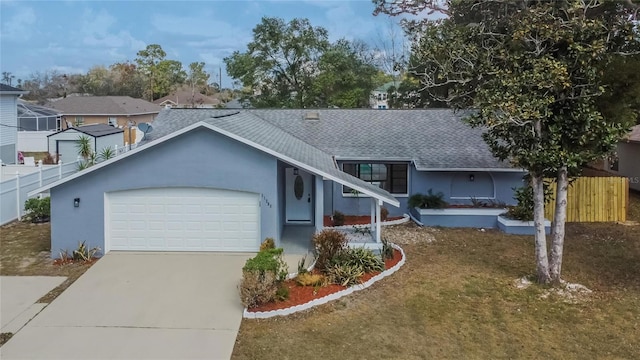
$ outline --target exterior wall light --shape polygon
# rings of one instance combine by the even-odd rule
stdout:
[[[299,173],[299,172],[298,168],[294,168],[293,170],[293,174],[296,175],[300,174]]]
[[[80,203],[80,198],[74,198],[73,204],[75,208],[79,207]]]
[[[472,174],[470,175],[469,176],[469,180],[470,182],[474,182],[475,178],[473,174]]]

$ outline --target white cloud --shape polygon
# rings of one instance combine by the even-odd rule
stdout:
[[[20,41],[28,40],[30,38],[33,31],[33,26],[36,22],[37,18],[34,10],[30,7],[15,7],[13,14],[7,21],[2,20],[2,30],[0,36],[9,40]]]
[[[218,48],[239,47],[250,41],[251,37],[250,30],[237,27],[228,22],[216,20],[211,12],[206,12],[189,16],[177,16],[165,14],[156,14],[152,16],[151,23],[156,31],[178,36],[185,39],[185,44],[190,47],[201,48]]]
[[[111,30],[117,23],[117,19],[104,10],[95,13],[91,10],[85,10],[81,26],[81,32],[83,35],[82,41],[85,45],[93,47],[101,47],[110,49],[117,48],[124,48],[128,50],[136,50],[143,49],[146,45],[144,42],[133,37],[128,31],[124,30],[115,31]]]
[[[330,40],[334,41],[340,38],[346,38],[350,40],[363,38],[370,34],[374,31],[376,26],[375,22],[371,18],[371,14],[368,18],[364,18],[361,13],[355,13],[348,2],[344,2],[333,6],[328,9],[325,14],[328,23],[325,26],[329,32]]]

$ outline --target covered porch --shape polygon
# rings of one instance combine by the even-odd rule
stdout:
[[[278,194],[279,234],[276,245],[283,248],[286,254],[305,254],[313,250],[312,239],[314,234],[324,229],[325,202],[325,182],[331,182],[348,187],[359,193],[360,199],[370,199],[370,224],[356,227],[347,226],[336,230],[343,232],[349,240],[349,246],[376,249],[381,249],[381,208],[385,203],[396,207],[400,204],[392,195],[377,186],[363,181],[339,170],[332,166],[330,173],[303,163],[279,159],[277,164],[278,168]],[[332,209],[330,203],[327,208]]]

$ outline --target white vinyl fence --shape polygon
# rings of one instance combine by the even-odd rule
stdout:
[[[37,166],[38,170],[25,174],[20,174],[17,170],[14,178],[0,182],[0,226],[18,219],[19,221],[24,214],[24,203],[28,198],[27,194],[31,191],[38,189],[38,188],[73,174],[77,172],[78,166],[78,161],[66,164],[61,163],[58,165],[41,165]],[[3,172],[11,171],[11,169],[3,169]]]
[[[60,162],[58,165],[43,165],[41,161],[35,168],[24,165],[10,165],[2,167],[3,181],[0,182],[0,226],[15,220],[21,220],[21,217],[25,214],[24,207],[25,202],[28,198],[27,194],[41,187],[73,174],[77,172],[81,159],[77,161],[69,163]],[[136,148],[138,144],[129,145],[123,146],[114,146],[114,156],[118,156]],[[11,178],[6,179],[7,172],[14,174]]]

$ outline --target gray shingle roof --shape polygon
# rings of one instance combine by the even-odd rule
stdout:
[[[6,84],[1,84],[0,82],[0,92],[11,92],[9,93],[22,92],[27,93],[29,92]]]
[[[127,96],[71,96],[48,103],[47,106],[58,110],[65,115],[126,115],[149,114],[158,113],[163,107],[141,99],[134,98]]]
[[[168,100],[179,105],[191,105],[192,103],[196,105],[217,105],[221,104],[220,99],[210,96],[205,95],[198,92],[192,93],[191,89],[180,89],[164,97],[154,100],[153,104],[154,103],[159,105]]]
[[[215,116],[231,114],[235,112],[251,113],[292,136],[339,159],[401,160],[414,161],[418,170],[441,169],[506,169],[511,167],[508,163],[500,161],[493,156],[481,137],[482,129],[474,129],[465,124],[458,116],[448,109],[405,110],[331,109],[312,110],[319,113],[321,119],[316,121],[305,120],[304,115],[310,110],[266,109],[223,110],[213,109],[172,109],[162,111],[153,123],[154,129],[148,136],[148,140],[156,139],[199,121],[204,121]],[[265,134],[262,136],[275,136],[272,134]]]
[[[93,137],[99,137],[124,132],[124,130],[119,128],[114,127],[106,124],[94,124],[90,125],[87,125],[69,128],[58,132],[47,136],[52,136],[57,134],[63,132],[70,130],[75,130],[84,133]]]
[[[319,171],[322,176],[330,176],[337,179],[341,183],[355,188],[359,187],[363,190],[376,195],[380,198],[386,199],[389,203],[397,203],[394,197],[388,192],[341,171],[337,167],[331,155],[297,138],[250,112],[234,110],[219,110],[213,111],[170,109],[162,112],[157,119],[163,119],[158,124],[154,123],[154,129],[148,135],[145,141],[150,142],[190,125],[203,121],[222,131],[239,137],[247,141],[270,150],[283,156],[283,160],[290,159],[303,165],[307,165],[311,169]]]

